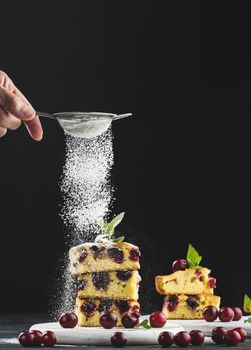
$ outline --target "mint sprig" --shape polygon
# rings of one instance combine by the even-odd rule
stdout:
[[[244,299],[244,303],[243,308],[245,312],[250,313],[251,313],[251,298],[246,294],[245,293]]]
[[[243,322],[246,323],[251,323],[251,317],[247,319]]]
[[[189,245],[186,258],[190,268],[196,268],[200,267],[199,265],[202,259],[202,258],[196,250],[190,243]]]
[[[150,329],[151,327],[148,320],[147,319],[143,320],[140,324],[139,322],[138,327],[142,326],[142,327],[146,329]]]
[[[120,237],[112,239],[112,240],[114,243],[118,243],[123,242],[123,241],[125,237],[124,236],[120,236]]]
[[[110,241],[118,243],[123,241],[124,240],[124,236],[123,236],[116,238],[113,237],[115,232],[115,228],[120,224],[124,217],[124,211],[116,216],[109,222],[102,225],[101,226],[102,229],[105,233],[107,237]]]

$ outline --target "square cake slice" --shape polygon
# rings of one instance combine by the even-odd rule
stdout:
[[[83,274],[78,277],[78,297],[82,299],[83,298],[113,298],[129,300],[138,300],[138,296],[139,284],[141,280],[140,274],[136,271],[124,271],[102,272],[95,272],[88,274]]]
[[[121,320],[122,316],[126,313],[131,313],[137,315],[139,318],[140,307],[139,303],[135,301],[128,301],[116,299],[83,299],[77,298],[76,309],[75,311],[78,318],[78,325],[82,327],[99,327],[100,325],[99,320],[102,313],[110,311],[114,313],[117,317],[117,326],[122,326]]]
[[[211,271],[206,268],[199,268],[195,269],[193,268],[189,268],[185,270],[180,270],[168,275],[156,276],[155,280],[156,290],[161,294],[167,295],[170,294],[203,294],[201,293],[213,294],[214,288],[216,288],[216,279],[209,276]]]
[[[164,298],[163,310],[162,310],[168,319],[203,319],[203,310],[208,306],[215,306],[218,310],[220,306],[220,297],[215,295],[207,294],[202,294],[200,295],[169,295]]]
[[[123,242],[116,243],[112,242],[106,242],[104,243],[85,243],[71,248],[69,252],[70,264],[70,271],[72,275],[80,275],[86,273],[97,272],[116,271],[139,270],[140,268],[139,257],[140,259],[140,252],[138,247],[129,243]]]

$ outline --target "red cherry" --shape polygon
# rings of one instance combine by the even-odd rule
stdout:
[[[216,320],[218,316],[218,309],[214,306],[210,306],[206,307],[203,311],[203,315],[204,319],[208,322],[212,322]]]
[[[135,325],[136,327],[140,322],[140,321],[139,317],[135,317],[136,322]]]
[[[186,300],[186,302],[189,307],[194,310],[199,306],[199,304],[198,300],[196,296],[189,296]]]
[[[78,262],[83,262],[88,255],[88,253],[86,249],[84,248],[81,253],[78,260],[80,261]]]
[[[111,338],[111,344],[115,347],[124,347],[127,343],[127,338],[125,334],[121,332],[116,332],[116,334],[115,332]]]
[[[43,333],[42,338],[43,344],[47,347],[53,347],[56,343],[57,340],[55,335],[54,332],[50,331],[47,331]]]
[[[140,316],[140,311],[138,307],[136,308],[132,308],[132,309],[131,313],[130,313],[132,317],[137,318],[141,317]]]
[[[170,311],[174,311],[177,307],[179,303],[179,299],[178,299],[177,295],[169,295],[169,296],[165,298],[165,304],[166,308]]]
[[[107,329],[111,329],[112,328],[116,325],[117,321],[117,316],[112,312],[105,312],[107,313],[103,313],[100,318],[99,321],[101,325],[102,326]]]
[[[239,321],[242,317],[242,310],[238,307],[232,307],[232,309],[234,312],[234,316],[233,321]]]
[[[202,274],[201,270],[197,269],[195,271],[195,275],[196,275],[198,279]]]
[[[120,264],[123,263],[124,258],[124,254],[123,250],[122,250],[118,248],[112,247],[114,248],[109,248],[107,252],[108,252],[108,254],[109,258],[115,262]]]
[[[178,333],[174,336],[174,341],[177,346],[183,347],[187,347],[189,346],[191,342],[191,338],[188,332],[184,331],[182,331]]]
[[[167,347],[171,346],[174,342],[174,335],[170,332],[164,332],[160,333],[160,334],[158,338],[158,343],[163,347]]]
[[[195,346],[199,346],[203,344],[204,342],[204,335],[202,331],[198,330],[192,330],[189,334],[191,338],[191,344]]]
[[[233,312],[232,308],[228,307],[224,307],[219,310],[219,315],[218,315],[220,320],[223,322],[229,322],[233,320],[234,316],[234,310]]]
[[[31,333],[29,334],[33,334],[35,337],[34,342],[33,340],[33,345],[36,346],[40,346],[42,343],[42,332],[38,330],[33,330],[29,332]]]
[[[188,268],[189,266],[189,265],[186,259],[178,259],[173,262],[172,267],[173,272],[175,272],[179,270],[184,270]]]
[[[241,342],[244,342],[247,338],[247,332],[244,328],[240,327],[235,328],[233,329],[238,332],[240,334],[241,338]]]
[[[66,312],[60,316],[58,321],[61,327],[66,328],[75,328],[78,323],[78,319],[77,315],[73,312]]]
[[[152,313],[149,318],[150,324],[153,327],[160,328],[164,326],[166,322],[166,317],[162,312],[158,311]]]
[[[24,331],[20,333],[18,337],[18,340],[21,345],[25,347],[29,347],[33,346],[35,339],[35,335],[30,332]]]
[[[86,300],[83,304],[82,303],[81,309],[87,316],[88,317],[92,316],[96,310],[97,308],[96,304],[93,302],[87,299]]]
[[[78,319],[75,313],[73,312],[67,312],[63,314],[62,314],[59,319],[59,324],[60,322],[61,327],[66,328],[73,328],[77,325],[78,321]]]
[[[227,331],[227,329],[223,327],[217,327],[212,330],[212,337],[213,341],[217,344],[224,344],[224,335]]]
[[[238,345],[241,341],[241,336],[239,332],[235,330],[228,330],[224,335],[224,343],[229,346],[233,346]]]
[[[121,320],[122,324],[125,328],[134,328],[137,324],[139,320],[139,318],[137,317],[132,317],[134,316],[127,314],[129,313],[127,313],[123,315]]]
[[[207,284],[209,288],[214,288],[212,289],[216,288],[216,279],[214,278],[210,278],[207,283]]]
[[[140,251],[138,249],[132,248],[134,249],[131,249],[129,257],[130,260],[135,262],[139,261],[139,259],[141,255]]]

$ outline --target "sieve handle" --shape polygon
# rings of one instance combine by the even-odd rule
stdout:
[[[44,117],[52,119],[57,120],[56,116],[52,114],[46,112],[36,111],[36,114],[40,117]]]
[[[125,118],[133,115],[131,114],[133,113],[126,113],[128,114],[123,114],[115,115],[113,116],[113,120],[115,120]]]

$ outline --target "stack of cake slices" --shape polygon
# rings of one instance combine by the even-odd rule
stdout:
[[[117,317],[117,326],[121,326],[121,319],[124,314],[130,313],[139,318],[140,307],[138,300],[138,294],[139,284],[141,280],[139,273],[140,266],[139,262],[140,252],[137,246],[124,242],[114,243],[116,242],[105,242],[103,243],[87,243],[71,248],[69,252],[70,262],[70,271],[77,279],[77,286],[76,313],[78,317],[78,324],[83,327],[92,326],[100,326],[99,320],[102,313],[112,311]]]
[[[208,306],[214,306],[219,310],[220,302],[220,297],[213,294],[216,286],[216,279],[211,277],[210,276],[210,269],[199,267],[197,268],[188,268],[184,270],[180,270],[168,275],[160,276],[156,276],[155,283],[157,292],[164,295],[163,312],[168,319],[203,319],[203,310]]]

